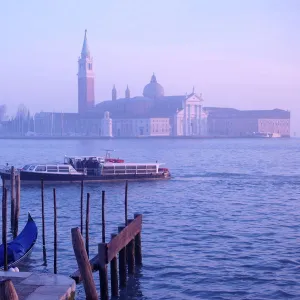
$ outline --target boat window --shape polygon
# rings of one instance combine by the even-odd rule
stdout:
[[[138,168],[136,169],[146,169],[146,166],[142,165],[140,165],[136,167]]]
[[[45,172],[46,170],[46,166],[45,166],[40,165],[36,167],[35,171],[41,171]]]
[[[30,171],[34,170],[35,166],[36,165],[32,165],[29,167],[29,171]]]
[[[59,167],[59,172],[63,172],[68,173],[69,171],[69,167],[65,167],[61,166],[63,167]]]
[[[47,172],[57,172],[58,170],[57,171],[57,166],[47,166]]]
[[[30,166],[31,165],[25,165],[23,168],[23,170],[27,170]]]

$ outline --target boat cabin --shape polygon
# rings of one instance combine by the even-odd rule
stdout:
[[[71,165],[61,164],[26,164],[21,170],[21,171],[30,172],[55,173],[55,174],[59,173],[68,174],[79,174]]]
[[[156,163],[111,163],[107,162],[103,165],[102,174],[102,175],[106,175],[125,174],[154,174],[158,173],[160,164]]]

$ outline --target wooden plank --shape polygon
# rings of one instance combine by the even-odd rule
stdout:
[[[71,232],[72,236],[72,243],[74,252],[77,262],[78,266],[80,270],[83,275],[83,281],[86,297],[86,299],[95,300],[99,299],[98,298],[97,291],[95,285],[92,274],[92,271],[89,265],[89,262],[86,251],[85,252],[84,242],[81,234],[79,228],[72,228]]]
[[[89,261],[92,271],[96,271],[99,270],[99,263],[98,254],[90,260]],[[72,274],[70,276],[77,284],[81,282],[83,279],[79,269]]]
[[[128,245],[131,240],[134,239],[136,235],[140,232],[141,232],[142,226],[142,215],[139,215],[128,225],[113,239],[110,242],[107,246],[108,246],[107,262],[105,263],[109,263],[118,253],[121,249]]]

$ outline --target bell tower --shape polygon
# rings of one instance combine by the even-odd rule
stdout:
[[[93,60],[90,54],[90,51],[88,46],[87,37],[87,29],[85,32],[81,55],[78,60],[78,75],[77,73],[78,79],[78,113],[82,114],[93,109],[95,104],[94,81]]]

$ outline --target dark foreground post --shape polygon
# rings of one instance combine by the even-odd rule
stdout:
[[[4,249],[4,271],[6,271],[8,270],[7,251],[7,190],[5,187],[4,190],[2,201],[2,241]],[[1,296],[1,292],[0,294]]]
[[[74,253],[75,255],[80,273],[83,279],[83,283],[85,291],[86,297],[86,299],[94,300],[98,300],[98,296],[97,293],[92,274],[92,271],[87,254],[85,250],[84,243],[82,236],[80,233],[78,226],[77,228],[72,228],[71,232],[72,236],[72,241]]]
[[[12,279],[6,279],[2,281],[0,281],[0,295],[1,299],[6,300],[17,300],[19,299],[13,284],[11,280]]]
[[[137,267],[142,265],[142,254],[141,237],[141,230],[135,237],[135,259]],[[142,214],[136,214],[138,213],[134,214],[134,218],[136,218],[140,216]]]
[[[121,249],[119,253],[119,273],[120,287],[125,287],[127,283],[126,272],[126,247],[125,247]],[[118,226],[118,230],[119,234],[125,227],[124,226],[120,226],[119,228]]]
[[[111,260],[110,264],[111,278],[111,292],[113,297],[118,297],[119,293],[118,286],[118,274],[117,261],[117,257],[115,257]],[[111,239],[112,239],[118,235],[116,234],[111,234]]]
[[[125,226],[127,226],[128,214],[128,182],[126,179],[125,190],[125,204],[124,202],[125,206]]]
[[[84,192],[83,186],[84,188],[83,183],[83,179],[81,182],[81,191],[80,206],[80,221],[81,219],[80,227],[81,233],[83,236],[83,190]]]
[[[102,191],[102,243],[105,243],[105,191]]]
[[[20,176],[18,173],[16,176],[16,195],[15,206],[14,219],[13,237],[16,238],[18,234],[18,228],[20,209],[20,185],[21,183]]]
[[[127,246],[126,249],[128,252],[127,259],[128,257],[128,274],[134,274],[135,258],[135,239],[132,239]],[[132,221],[133,223],[133,219],[129,219],[128,222],[129,225]]]
[[[86,251],[88,258],[89,256],[89,221],[90,205],[90,193],[87,193],[87,197],[86,210]]]
[[[53,188],[53,192],[54,208],[54,274],[57,274],[57,215],[56,198],[56,192],[55,188]]]
[[[15,213],[15,170],[13,165],[11,168],[11,179],[10,177],[11,183],[11,229],[13,232],[15,217],[14,219]]]
[[[47,265],[46,250],[45,233],[45,215],[44,198],[44,182],[42,178],[41,181],[41,193],[42,211],[42,237],[43,253],[43,257],[45,267]]]
[[[107,256],[108,250],[107,245],[106,243],[102,243],[98,245],[99,268],[100,286],[101,296],[101,300],[108,300],[108,285],[107,266]]]

